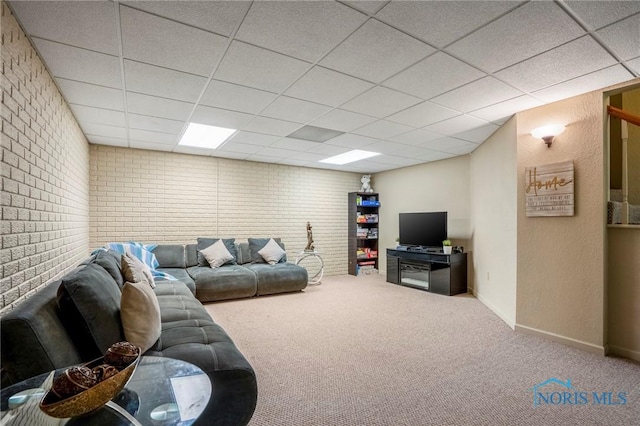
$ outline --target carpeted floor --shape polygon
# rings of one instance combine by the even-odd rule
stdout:
[[[318,425],[640,425],[640,365],[625,359],[593,355],[570,347],[514,332],[478,300],[469,295],[448,297],[387,283],[381,275],[325,277],[321,285],[309,287],[302,292],[215,303],[206,305],[213,318],[225,328],[256,371],[259,391],[257,407],[250,426]],[[571,388],[552,382],[536,389],[549,399],[534,406],[534,387],[551,378],[570,382]]]

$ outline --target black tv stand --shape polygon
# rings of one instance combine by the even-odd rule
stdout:
[[[387,249],[387,282],[418,288],[431,292],[446,295],[453,295],[467,292],[467,253],[444,254],[438,249],[430,248],[437,251],[427,251],[429,248],[420,248],[419,250],[411,249],[405,250]]]

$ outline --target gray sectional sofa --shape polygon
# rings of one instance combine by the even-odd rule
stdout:
[[[243,425],[249,422],[257,402],[257,380],[252,367],[227,334],[211,317],[201,302],[303,290],[307,283],[307,271],[291,263],[284,262],[273,265],[251,262],[249,243],[236,244],[237,254],[234,263],[213,269],[198,264],[198,244],[180,245],[158,245],[153,252],[160,265],[158,270],[171,274],[177,280],[156,280],[154,291],[159,302],[161,318],[161,334],[159,339],[144,355],[176,358],[197,365],[211,378],[214,391],[207,407],[196,424],[209,425]],[[45,372],[88,361],[100,357],[111,344],[125,339],[120,318],[120,296],[125,280],[122,274],[120,252],[99,250],[61,279],[50,283],[1,318],[2,387]]]

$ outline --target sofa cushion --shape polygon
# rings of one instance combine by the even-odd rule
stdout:
[[[197,251],[198,249],[197,257],[198,261],[197,266],[210,266],[208,262],[201,252],[204,249],[212,245],[217,242],[220,238],[197,238]],[[234,238],[224,238],[222,240],[225,246],[229,252],[234,258],[224,264],[236,264],[237,255]]]
[[[117,251],[100,249],[96,251],[95,255],[90,263],[95,263],[103,267],[114,279],[120,290],[124,284],[124,280],[121,268],[121,255]]]
[[[264,247],[257,252],[268,264],[272,265],[278,263],[287,253],[271,238]]]
[[[196,296],[201,302],[205,302],[255,296],[257,283],[255,274],[245,267],[238,265],[225,265],[215,269],[199,266],[188,268],[187,272],[194,280],[196,284]]]
[[[226,247],[222,240],[218,240],[218,241],[211,245],[199,251],[204,257],[209,264],[210,268],[216,268],[221,266],[228,262],[233,261],[234,257],[229,251]]]
[[[197,255],[198,253],[197,248],[197,244],[187,244],[185,247],[185,256],[186,266],[187,268],[198,265],[198,260]]]
[[[122,289],[121,304],[121,318],[124,334],[127,341],[139,347],[143,353],[146,351],[157,341],[160,336],[161,330],[161,320],[160,309],[157,298],[153,290],[145,280],[141,282],[126,282]]]
[[[285,262],[272,265],[266,264],[253,264],[245,266],[255,273],[257,278],[257,288],[256,293],[258,296],[270,294],[299,291],[305,288],[308,282],[308,273],[306,269],[292,263]]]
[[[263,249],[269,242],[272,238],[248,238],[249,248],[251,259],[251,263],[267,263],[264,258],[260,255],[259,251]],[[283,250],[285,249],[284,245],[279,238],[273,238],[273,239]],[[286,262],[286,253],[280,260],[280,262]]]
[[[171,275],[186,286],[191,292],[195,297],[196,286],[195,288],[195,283],[191,276],[188,274],[186,269],[180,268],[160,268],[158,271],[166,273]],[[155,280],[156,284],[156,288],[160,285],[170,282],[170,281],[159,279],[156,276]]]
[[[106,350],[114,343],[124,339],[120,318],[120,290],[114,280],[105,269],[94,263],[80,267],[63,277],[57,293],[57,300],[61,319],[75,343],[83,359],[89,360],[103,355]]]
[[[184,245],[174,244],[158,244],[151,252],[155,255],[159,265],[159,268],[186,268],[185,257],[185,249]]]
[[[127,252],[123,255],[121,264],[124,278],[130,282],[145,282],[153,288],[155,285],[155,281],[152,273],[148,266],[146,265],[139,259]]]

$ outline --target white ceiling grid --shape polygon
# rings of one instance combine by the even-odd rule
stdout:
[[[640,1],[338,1],[9,1],[10,7],[43,58],[91,143],[368,173],[403,167],[470,153],[515,112],[637,78],[640,74]],[[239,129],[235,136],[215,151],[177,145],[189,121]],[[307,124],[347,132],[320,144],[286,136]],[[374,150],[382,155],[340,166],[317,161],[352,149]]]

